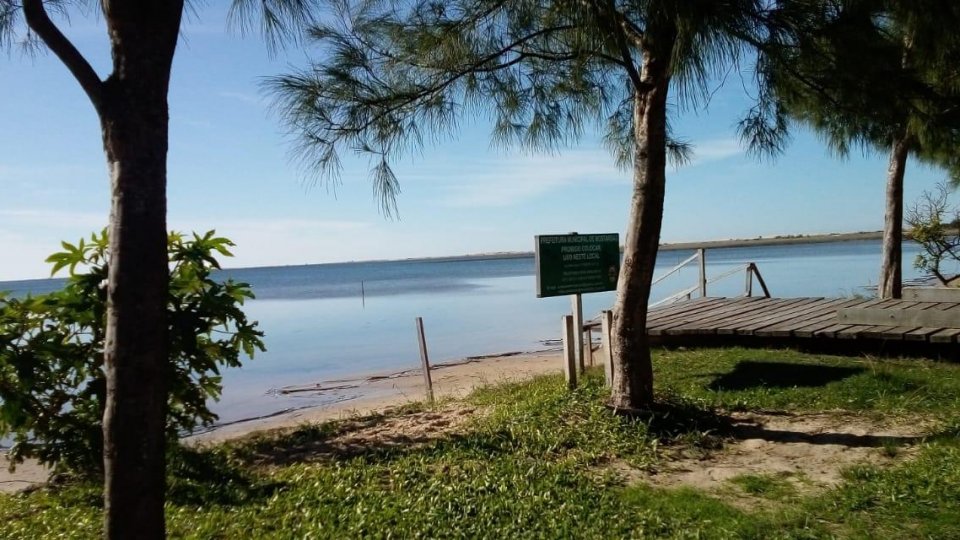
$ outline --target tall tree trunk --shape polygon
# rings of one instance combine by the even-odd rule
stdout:
[[[112,200],[109,234],[110,253],[105,361],[107,392],[103,424],[105,485],[105,538],[164,538],[165,452],[165,427],[167,399],[168,346],[166,312],[168,280],[166,213],[166,162],[168,146],[168,112],[167,97],[172,61],[179,30],[183,1],[163,0],[114,0],[103,4],[113,52],[113,74],[104,84],[100,111],[104,146],[111,178]]]
[[[885,205],[885,218],[882,245],[881,266],[878,287],[878,297],[884,299],[899,299],[902,295],[902,248],[903,226],[903,190],[905,169],[910,149],[909,139],[904,133],[900,133],[893,139],[889,159]]]
[[[634,139],[633,192],[624,248],[624,255],[614,311],[613,346],[614,356],[612,390],[609,405],[617,409],[630,411],[647,407],[653,403],[653,375],[649,344],[646,330],[647,308],[660,237],[665,193],[666,141],[666,116],[669,81],[668,63],[670,50],[656,55],[649,51],[644,53],[641,75],[642,87],[635,89],[633,115]]]

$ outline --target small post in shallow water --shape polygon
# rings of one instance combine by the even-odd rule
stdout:
[[[434,397],[427,348],[424,331],[422,317],[416,317],[416,325],[418,337],[422,367],[426,389],[427,399],[429,403],[434,403]]]
[[[362,307],[365,308],[365,296],[364,281],[361,281],[361,291],[362,303]]]

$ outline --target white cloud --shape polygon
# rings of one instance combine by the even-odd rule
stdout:
[[[248,104],[260,106],[266,106],[269,102],[262,97],[252,94],[242,92],[230,91],[220,91],[217,95],[222,98],[239,101]]]
[[[17,228],[42,228],[60,230],[71,230],[80,229],[87,232],[101,229],[107,224],[108,216],[102,213],[86,212],[71,212],[46,209],[0,209],[0,225],[13,226]]]
[[[695,166],[744,154],[744,150],[738,140],[733,138],[724,138],[722,139],[710,139],[699,142],[694,142],[693,148],[694,152],[691,166]]]
[[[449,162],[437,164],[436,172],[422,168],[410,175],[416,180],[438,183],[441,194],[440,204],[453,207],[502,207],[516,205],[530,200],[550,191],[577,184],[621,183],[626,175],[618,170],[607,152],[598,151],[569,151],[554,155],[514,156],[463,163],[453,167]],[[460,170],[460,174],[451,178],[450,169]]]
[[[309,262],[331,262],[359,255],[356,249],[357,239],[372,236],[373,224],[360,221],[289,218],[219,219],[214,216],[199,218],[192,217],[170,218],[170,229],[186,232],[195,231],[199,233],[213,229],[221,236],[231,239],[237,245],[232,251],[236,257],[222,262],[225,266],[240,267],[303,264]]]
[[[553,191],[580,184],[594,185],[626,182],[630,173],[617,168],[611,155],[603,149],[562,151],[556,155],[510,155],[503,157],[485,155],[481,158],[456,161],[453,157],[442,159],[431,159],[430,163],[414,167],[397,174],[403,179],[437,184],[441,204],[451,207],[505,207],[521,204]],[[685,167],[693,167],[741,155],[745,152],[736,138],[718,138],[695,142],[693,160]],[[450,170],[458,171],[457,176],[451,177]]]
[[[56,181],[67,179],[73,180],[79,177],[84,177],[94,174],[104,175],[105,168],[99,169],[75,165],[52,164],[32,165],[8,165],[0,164],[0,180],[7,182],[17,181],[32,185],[37,182]]]

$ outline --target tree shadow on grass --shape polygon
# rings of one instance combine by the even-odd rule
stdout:
[[[719,374],[707,387],[714,391],[731,391],[746,390],[759,387],[780,388],[805,387],[819,387],[857,375],[865,371],[863,367],[845,367],[771,361],[742,361],[737,363],[734,369],[730,373]]]
[[[241,465],[230,459],[226,453],[213,450],[202,450],[180,447],[173,453],[168,465],[169,476],[167,499],[174,504],[182,506],[241,506],[265,500],[283,487],[282,483],[265,481],[252,474]]]
[[[733,418],[712,408],[706,408],[696,403],[673,396],[662,396],[657,396],[654,406],[643,413],[632,416],[646,424],[648,434],[662,443],[678,442],[710,447],[721,445],[721,438],[731,433],[734,427]]]
[[[822,431],[816,428],[812,430],[799,428],[789,429],[776,429],[765,426],[759,422],[751,420],[741,420],[734,424],[730,435],[735,439],[739,440],[760,439],[765,441],[785,444],[796,443],[803,443],[815,445],[838,445],[850,448],[875,448],[893,446],[909,446],[928,440],[928,436],[896,435],[882,435],[851,433],[839,430]]]
[[[765,425],[773,417],[793,417],[791,413],[731,414],[698,405],[678,398],[660,396],[652,408],[629,415],[633,421],[640,421],[647,425],[648,433],[662,444],[676,444],[708,450],[720,449],[726,442],[758,439],[781,444],[800,443],[819,445],[839,445],[851,448],[874,448],[892,446],[909,446],[938,437],[944,440],[960,432],[960,428],[954,427],[934,436],[877,434],[850,432],[841,425],[825,430],[821,427],[805,425],[803,414],[797,415],[797,424],[778,428]]]

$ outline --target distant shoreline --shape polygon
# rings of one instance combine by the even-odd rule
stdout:
[[[660,251],[674,251],[699,249],[718,249],[763,246],[808,244],[882,239],[882,231],[868,231],[864,232],[799,235],[789,235],[743,239],[711,240],[705,241],[665,243],[660,245]],[[515,252],[495,252],[459,255],[427,257],[414,257],[398,259],[382,259],[360,260],[320,263],[311,263],[254,267],[226,267],[226,271],[234,270],[288,268],[321,265],[340,265],[378,263],[409,263],[426,262],[437,263],[529,258],[534,256],[534,251],[519,251]],[[52,278],[28,278],[29,279],[0,280],[5,283],[45,282]],[[909,231],[904,231],[904,239],[910,238]],[[65,278],[53,278],[61,281]]]
[[[877,240],[882,238],[882,231],[865,231],[861,232],[797,235],[787,235],[771,237],[759,237],[748,239],[711,240],[705,241],[665,243],[660,245],[659,251],[674,251],[700,249],[718,249],[762,246],[807,244],[870,240]],[[534,256],[534,252],[530,251],[523,252],[498,252],[449,256],[423,257],[390,260],[364,261],[365,262],[448,262],[527,258]],[[905,232],[904,237],[909,239],[909,234]]]
[[[798,235],[789,235],[770,237],[759,237],[751,239],[737,239],[694,242],[671,243],[661,244],[660,251],[667,251],[697,249],[746,247],[759,246],[823,243],[882,239],[883,231],[867,231],[863,232]],[[905,238],[910,235],[904,234]]]

